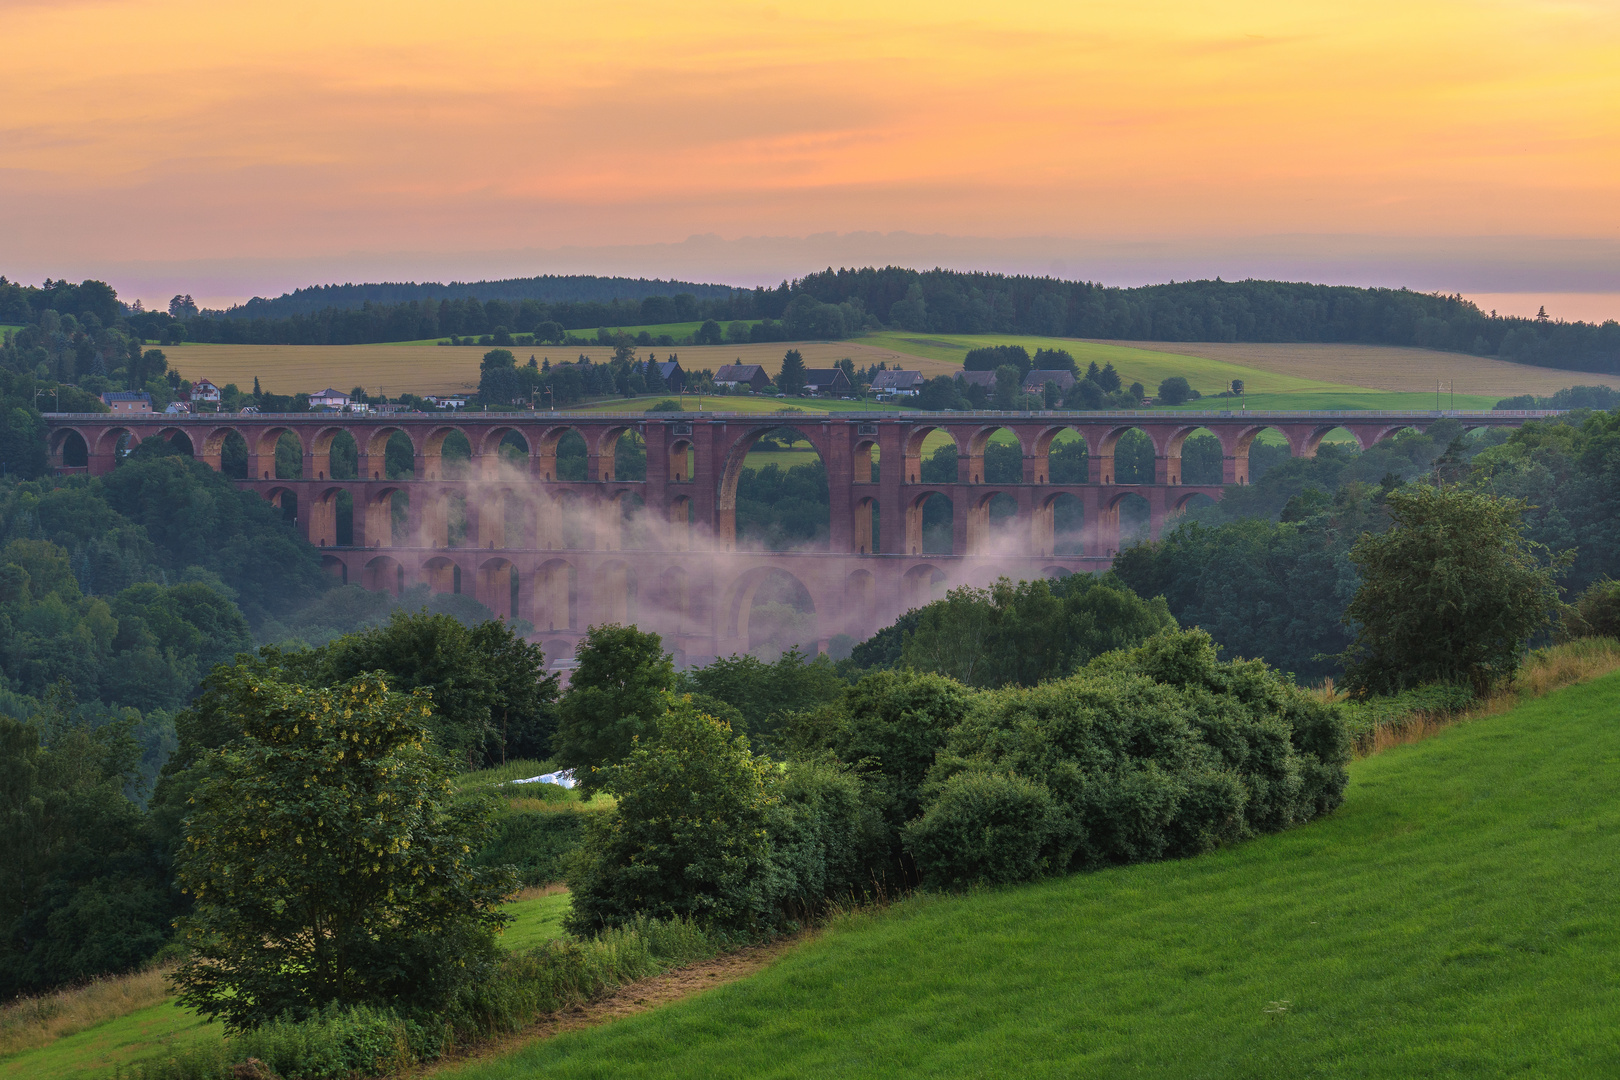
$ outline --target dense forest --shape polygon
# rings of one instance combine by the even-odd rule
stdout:
[[[359,307],[349,306],[357,293],[343,292],[338,303],[310,309],[328,289],[301,290],[299,304],[282,308],[246,306],[219,314],[181,305],[170,312],[130,312],[130,321],[146,339],[279,344],[352,344],[506,332],[562,342],[569,331],[699,321],[712,323],[692,339],[698,343],[840,339],[883,327],[930,333],[1009,333],[1127,340],[1357,343],[1424,347],[1575,370],[1620,373],[1620,323],[1593,324],[1496,316],[1462,298],[1404,290],[1265,281],[1194,281],[1128,288],[1059,279],[890,267],[820,271],[774,288],[717,292],[696,287],[673,295],[640,295],[629,286],[605,299],[480,298],[472,293],[396,300],[366,298]],[[0,323],[37,323],[43,311],[75,312],[91,303],[104,326],[120,309],[106,285],[48,282],[40,289],[0,280]],[[343,286],[344,290],[391,289],[399,286]]]
[[[277,319],[299,314],[306,315],[329,308],[356,309],[372,304],[393,305],[414,301],[473,298],[482,301],[604,302],[664,298],[685,294],[702,299],[726,299],[735,291],[731,286],[669,280],[581,275],[542,275],[536,277],[469,282],[398,282],[309,286],[272,298],[256,297],[221,311],[207,310],[201,314],[226,319]]]

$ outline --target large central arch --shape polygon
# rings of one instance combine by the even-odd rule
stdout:
[[[803,426],[792,423],[771,422],[755,424],[734,439],[727,451],[720,477],[716,511],[716,541],[721,551],[738,551],[737,505],[739,489],[750,451],[761,439],[778,431],[789,432],[808,443],[821,464],[824,484],[827,471],[827,449],[820,441],[818,432],[805,430]],[[831,487],[826,490],[824,502],[827,508],[823,536],[809,543],[792,545],[824,550],[830,542],[831,520]],[[780,470],[783,476],[795,466],[790,464],[789,470]]]

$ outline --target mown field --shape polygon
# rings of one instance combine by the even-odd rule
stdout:
[[[1620,924],[1612,918],[1620,808],[1611,779],[1620,759],[1620,675],[1611,675],[1356,763],[1345,806],[1324,821],[1195,859],[1125,868],[1022,887],[903,902],[886,911],[849,917],[760,974],[671,1006],[439,1073],[463,1080],[515,1080],[533,1077],[1117,1077],[1597,1077],[1620,1072]]]

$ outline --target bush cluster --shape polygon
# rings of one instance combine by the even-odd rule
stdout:
[[[733,933],[763,934],[837,899],[917,883],[941,888],[1022,880],[1103,866],[1194,854],[1224,843],[1291,827],[1330,811],[1342,801],[1350,745],[1340,708],[1311,696],[1259,661],[1220,662],[1207,633],[1166,631],[1137,648],[1104,654],[1070,677],[1035,686],[976,691],[940,674],[882,671],[862,679],[836,702],[792,721],[793,753],[782,763],[755,757],[745,739],[683,698],[674,698],[621,765],[597,770],[597,780],[619,803],[592,823],[569,874],[575,933],[595,932],[645,916],[700,918]]]

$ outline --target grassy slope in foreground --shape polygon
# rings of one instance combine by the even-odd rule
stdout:
[[[110,1075],[116,1067],[158,1057],[204,1042],[217,1042],[223,1035],[223,1025],[206,1021],[169,999],[91,1026],[31,1050],[0,1059],[0,1080],[73,1080]],[[569,895],[564,891],[517,900],[505,908],[515,919],[502,935],[501,944],[510,950],[530,948],[562,935],[561,922],[569,910]]]
[[[678,1005],[531,1046],[510,1057],[453,1071],[460,1080],[519,1077],[1073,1076],[1238,1077],[1599,1076],[1620,1073],[1620,927],[1612,917],[1620,807],[1612,779],[1620,758],[1620,675],[1611,675],[1355,764],[1345,807],[1319,823],[1191,860],[1126,868],[967,896],[919,900],[843,922],[763,973]]]

